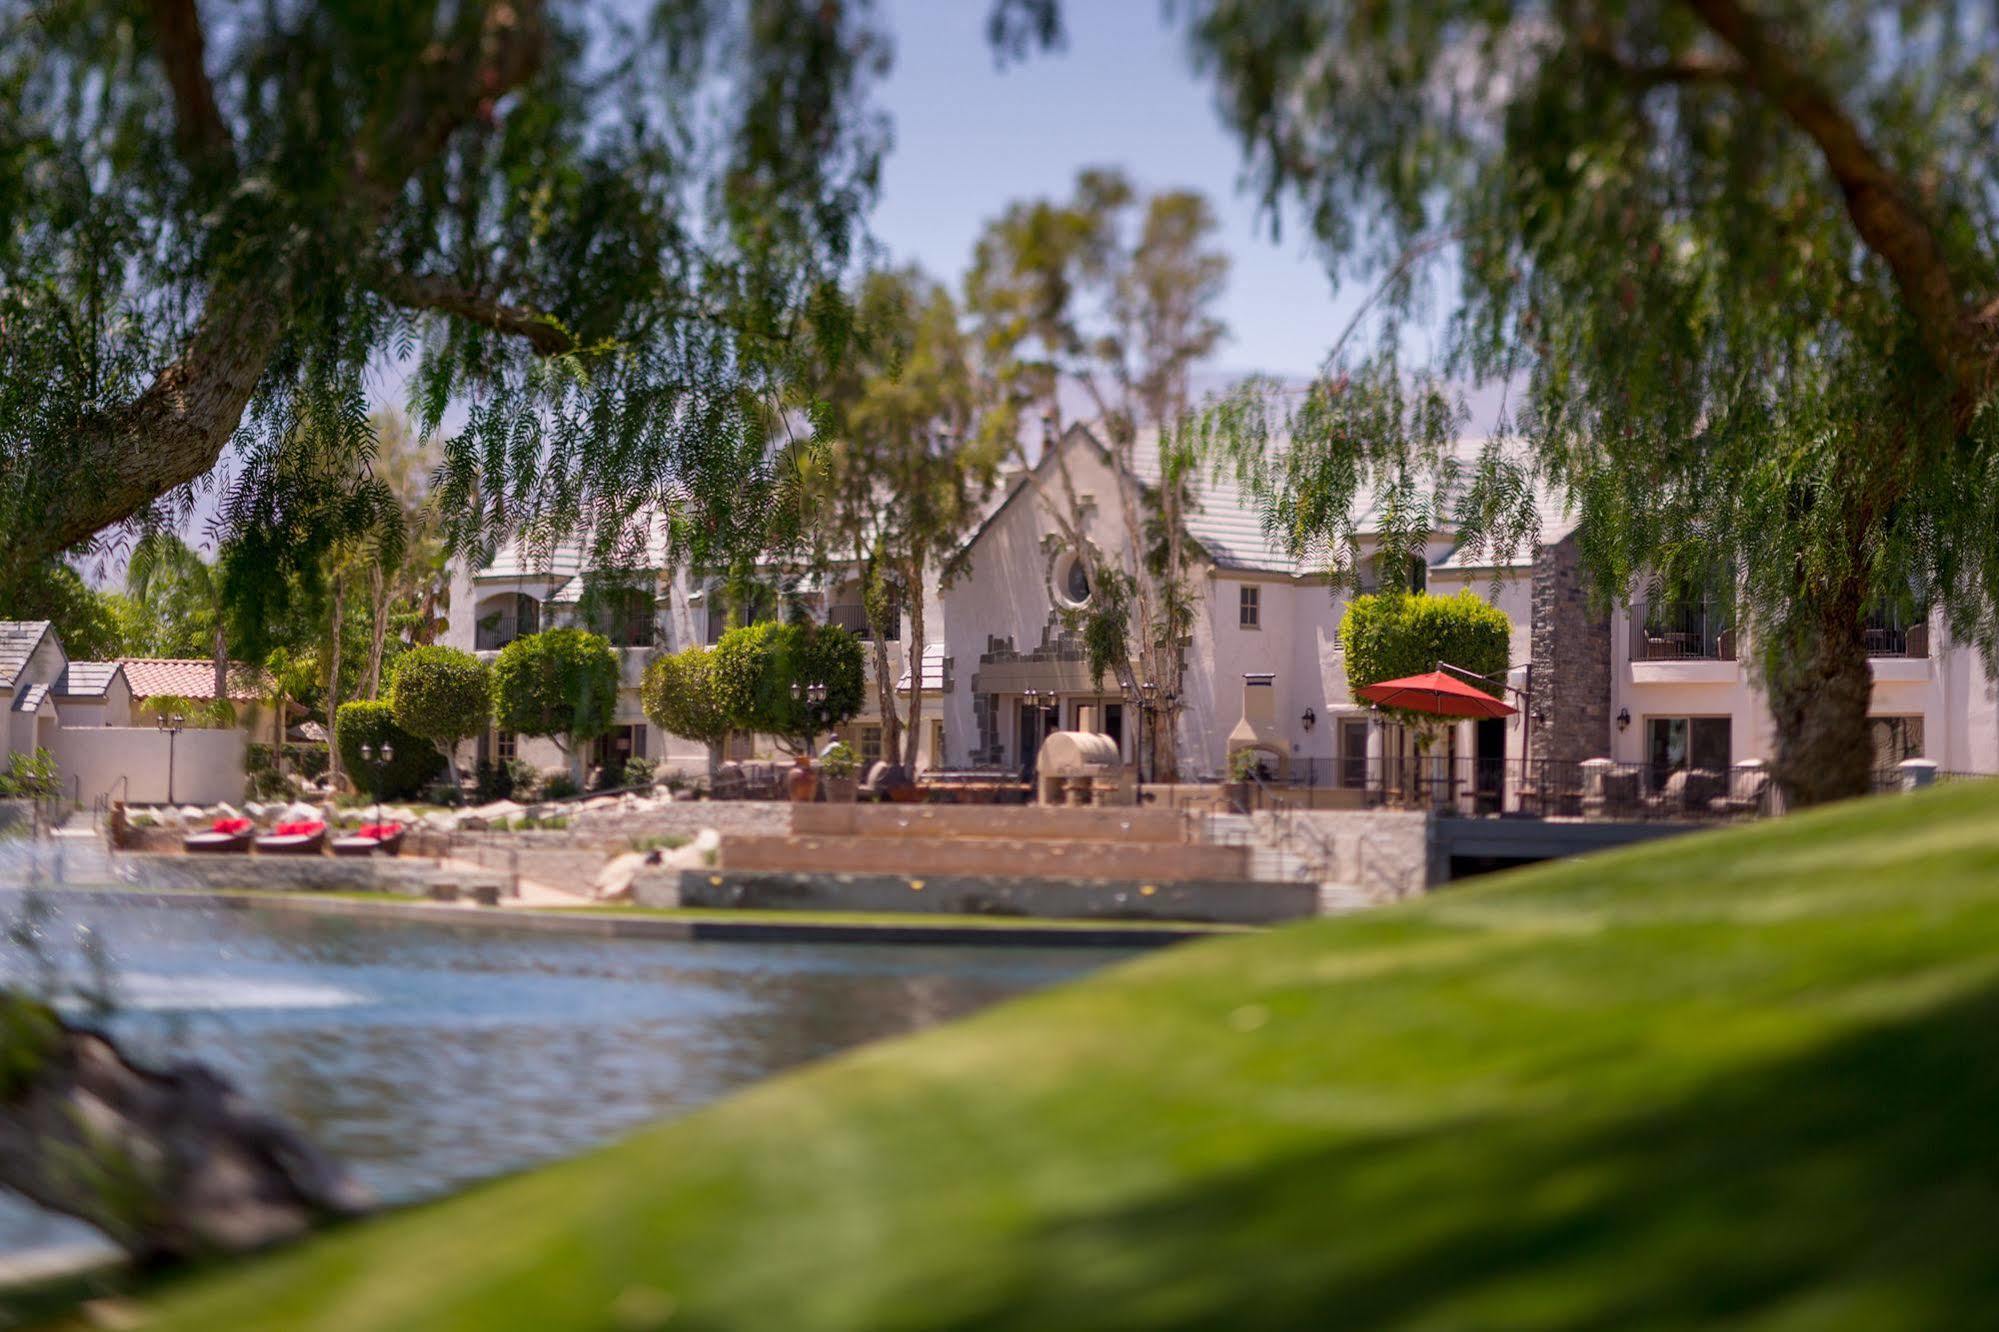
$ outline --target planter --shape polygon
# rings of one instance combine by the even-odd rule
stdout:
[[[1224,782],[1221,788],[1222,795],[1228,811],[1235,814],[1248,814],[1252,812],[1252,785],[1247,782]]]
[[[815,800],[818,784],[818,775],[811,765],[811,759],[806,755],[796,757],[793,768],[785,775],[790,800],[795,803],[810,803]]]
[[[829,803],[853,804],[857,801],[859,782],[857,778],[852,776],[838,777],[826,776],[822,774],[819,780]]]

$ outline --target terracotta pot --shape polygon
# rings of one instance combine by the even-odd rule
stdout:
[[[786,776],[789,799],[796,803],[810,803],[815,799],[818,783],[818,775],[812,766],[810,757],[802,755],[796,758],[794,766]]]

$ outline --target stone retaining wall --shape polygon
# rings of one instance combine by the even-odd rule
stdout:
[[[947,835],[935,837],[723,837],[715,865],[722,869],[967,876],[1002,874],[1014,877],[1034,877],[1172,881],[1249,878],[1249,851],[1238,846],[1073,841],[1006,841]]]
[[[440,869],[436,862],[405,857],[340,858],[124,853],[115,859],[122,876],[140,887],[221,891],[377,891],[423,897],[434,883],[455,883],[462,888],[503,884],[503,875],[453,867]]]
[[[1330,881],[1355,886],[1379,902],[1424,894],[1433,881],[1430,861],[1431,817],[1427,812],[1383,810],[1349,811],[1319,810],[1282,816],[1265,813],[1254,816],[1260,834],[1272,842],[1288,817],[1293,849],[1313,859],[1326,858]]]
[[[854,836],[876,838],[975,838],[1046,842],[1118,842],[1128,844],[1184,843],[1187,839],[1187,822],[1177,811],[1161,809],[992,806],[813,804],[792,806],[789,831],[802,836]]]
[[[649,906],[691,906],[742,909],[923,913],[1081,919],[1132,919],[1248,924],[1261,924],[1313,916],[1318,910],[1317,884],[1258,881],[1141,882],[1136,880],[1007,878],[987,875],[913,877],[905,875],[690,870],[641,874],[634,882],[634,900]]]

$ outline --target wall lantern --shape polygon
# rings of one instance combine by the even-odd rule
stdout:
[[[1302,727],[1309,734],[1315,725],[1317,718],[1314,709],[1308,706],[1304,711],[1301,718]]]
[[[1632,719],[1628,708],[1621,708],[1615,720],[1620,733],[1628,730]]]

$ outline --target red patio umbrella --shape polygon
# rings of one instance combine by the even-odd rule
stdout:
[[[1358,689],[1356,693],[1362,699],[1381,706],[1442,716],[1490,719],[1513,715],[1517,709],[1472,685],[1441,670],[1384,681]]]

